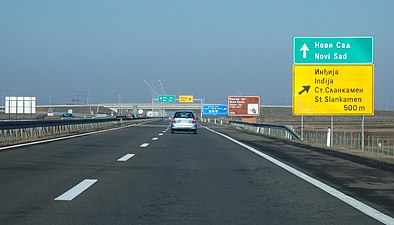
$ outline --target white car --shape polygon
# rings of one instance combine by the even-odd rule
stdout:
[[[189,131],[194,133],[195,135],[197,132],[197,121],[192,111],[177,111],[172,118],[171,123],[171,131],[172,135],[175,131]]]

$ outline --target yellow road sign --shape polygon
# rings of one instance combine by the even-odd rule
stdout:
[[[373,65],[293,65],[293,115],[374,115],[374,69]]]
[[[194,101],[194,97],[191,95],[180,95],[179,98],[179,102],[188,103],[192,103]]]

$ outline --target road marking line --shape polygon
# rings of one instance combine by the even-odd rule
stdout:
[[[276,159],[261,152],[252,147],[249,146],[226,135],[211,129],[207,127],[204,127],[208,130],[221,136],[226,138],[231,141],[262,157],[276,165],[286,170],[296,176],[304,180],[331,195],[346,203],[354,208],[371,217],[385,224],[394,224],[394,218],[391,217],[369,206],[364,203],[353,198],[325,184],[324,183],[301,172]]]
[[[162,133],[157,134],[160,136],[161,136],[164,134]]]
[[[72,200],[83,192],[97,181],[96,179],[86,179],[84,180],[72,188],[68,191],[53,200],[60,201],[70,201]]]
[[[154,141],[158,140],[158,137],[155,137],[150,140]]]
[[[140,145],[141,148],[145,148],[150,144],[148,143],[144,143]]]
[[[117,161],[124,162],[128,160],[134,156],[136,155],[134,154],[126,154],[126,155],[118,159]]]
[[[142,124],[144,125],[139,125],[139,127],[159,127],[163,128],[167,126],[164,125],[155,125],[151,124],[153,125],[149,124]]]

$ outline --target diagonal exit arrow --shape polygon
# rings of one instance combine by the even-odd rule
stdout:
[[[308,94],[310,87],[310,85],[306,86],[303,86],[303,90],[301,90],[298,94],[300,95],[306,91]]]

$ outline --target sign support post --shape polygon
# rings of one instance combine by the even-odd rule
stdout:
[[[303,128],[304,130],[304,117],[302,114],[301,119],[301,139],[303,142],[304,138],[303,137],[304,133]]]
[[[303,115],[326,116],[331,116],[330,137],[330,145],[333,146],[333,118],[335,115],[346,116],[351,116],[362,115],[362,135],[361,147],[364,152],[364,131],[365,115],[374,115],[374,57],[373,52],[374,38],[371,36],[362,36],[358,37],[293,37],[293,115],[302,115],[301,138],[303,140]]]
[[[333,146],[333,142],[334,132],[334,116],[331,116],[331,127],[330,132],[331,130],[331,135],[332,139],[331,137],[331,144],[330,142],[331,146]]]
[[[365,137],[364,138],[364,133],[365,129],[364,131],[365,120],[365,116],[363,114],[362,119],[362,130],[361,137],[362,135],[361,140],[362,138],[361,143],[361,148],[363,152],[365,147],[364,145]]]

